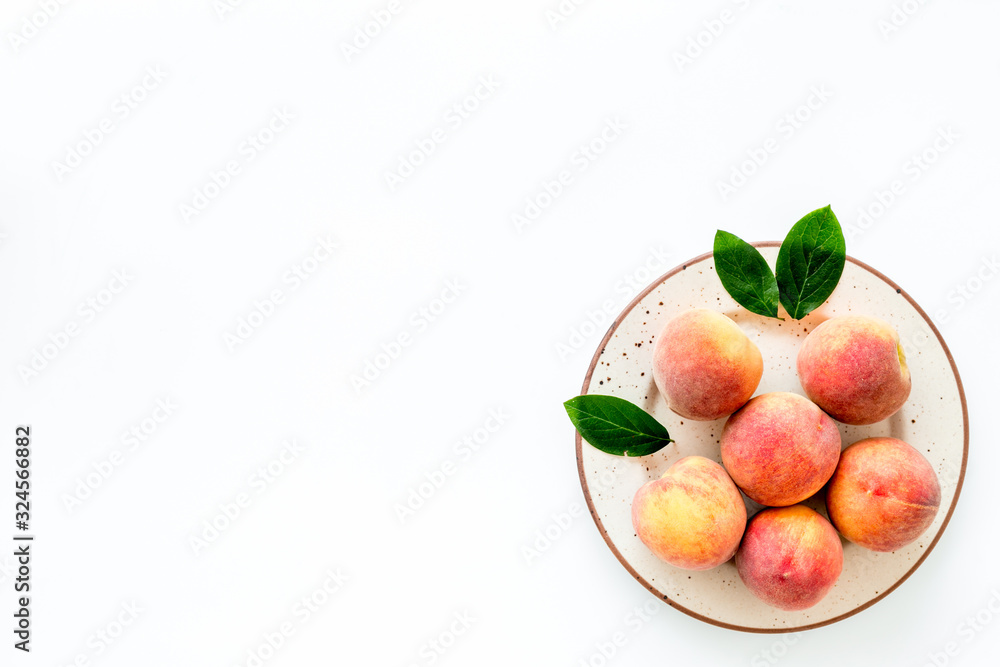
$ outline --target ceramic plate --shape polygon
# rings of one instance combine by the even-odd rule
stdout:
[[[968,450],[968,420],[965,399],[957,368],[939,332],[919,306],[893,282],[869,266],[849,257],[840,283],[829,301],[801,321],[764,318],[739,307],[720,284],[710,252],[672,270],[640,294],[619,316],[599,346],[588,371],[582,393],[617,395],[641,406],[666,426],[675,442],[652,456],[627,459],[606,454],[576,438],[577,460],[583,490],[592,515],[607,544],[630,573],[658,598],[695,618],[724,627],[751,632],[789,632],[829,624],[859,612],[883,598],[912,574],[939,540],[955,508],[962,485]],[[796,354],[806,335],[821,322],[836,315],[857,314],[876,316],[888,321],[899,332],[912,376],[912,391],[904,407],[889,419],[869,426],[839,425],[844,446],[870,436],[893,436],[915,446],[936,469],[942,492],[941,509],[927,531],[914,543],[894,553],[874,553],[844,540],[844,568],[837,584],[821,602],[805,611],[787,612],[768,606],[753,596],[740,581],[733,560],[711,571],[695,572],[675,568],[657,559],[636,537],[631,522],[631,502],[635,491],[647,481],[658,478],[680,457],[697,454],[721,463],[719,441],[725,419],[699,423],[680,417],[667,409],[654,384],[651,371],[653,343],[662,326],[676,314],[695,307],[714,309],[732,318],[759,347],[764,358],[764,374],[756,393],[787,391],[804,394],[795,371]],[[775,266],[778,243],[757,244],[770,266]],[[826,515],[821,492],[805,503]],[[749,515],[761,507],[747,499]]]

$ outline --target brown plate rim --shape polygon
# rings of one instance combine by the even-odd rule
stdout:
[[[897,581],[876,597],[850,611],[830,619],[800,626],[785,628],[757,628],[727,623],[697,613],[662,594],[641,576],[622,555],[609,536],[596,512],[586,479],[582,455],[582,438],[579,433],[575,433],[576,453],[579,476],[589,512],[605,542],[619,561],[632,576],[655,596],[674,608],[694,618],[719,627],[750,633],[777,634],[807,630],[830,625],[859,613],[884,598],[902,584],[922,563],[932,551],[943,534],[954,512],[963,486],[969,450],[969,424],[968,409],[964,389],[958,369],[951,352],[936,326],[926,313],[906,291],[878,270],[848,255],[847,260],[868,271],[893,288],[909,302],[929,326],[939,342],[952,368],[961,402],[964,426],[963,458],[954,496],[942,525],[927,548],[910,569]],[[602,352],[622,321],[642,299],[671,276],[713,256],[713,252],[707,252],[673,268],[648,286],[629,303],[615,319],[599,345],[592,359],[582,386],[581,394],[587,394],[594,371]],[[766,241],[751,244],[756,247],[780,247],[780,241]]]

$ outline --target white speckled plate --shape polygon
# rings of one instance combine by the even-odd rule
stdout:
[[[635,459],[607,455],[576,438],[578,466],[584,493],[595,522],[612,551],[635,578],[660,599],[695,618],[724,627],[751,632],[790,632],[829,624],[855,614],[886,596],[916,570],[941,536],[955,508],[964,476],[968,450],[968,414],[958,370],[939,332],[918,305],[893,282],[867,265],[849,257],[841,281],[828,302],[801,321],[761,318],[737,305],[720,284],[710,252],[672,270],[645,290],[618,317],[596,351],[581,392],[616,395],[640,405],[665,425],[676,442],[655,454]],[[778,391],[803,392],[795,371],[796,354],[806,334],[826,318],[850,313],[877,316],[891,323],[900,334],[914,382],[909,400],[897,414],[882,422],[867,426],[840,425],[844,446],[871,436],[892,436],[908,442],[924,454],[936,470],[942,489],[941,509],[929,529],[916,542],[894,553],[873,553],[844,540],[844,570],[836,585],[818,605],[804,611],[786,612],[764,605],[743,586],[732,561],[704,573],[677,569],[657,559],[635,536],[630,515],[632,496],[644,482],[657,478],[677,459],[694,453],[720,462],[719,439],[724,420],[697,422],[682,418],[665,407],[651,376],[652,344],[663,325],[676,314],[693,307],[708,307],[730,316],[759,347],[764,359],[764,374],[756,394]],[[778,243],[756,244],[773,268],[777,254]],[[806,503],[826,515],[821,492]],[[760,507],[747,500],[750,514]]]

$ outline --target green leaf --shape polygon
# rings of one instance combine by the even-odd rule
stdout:
[[[834,291],[841,277],[846,259],[846,245],[842,229],[830,206],[809,213],[793,226],[780,247],[776,265],[776,275],[782,304],[792,318],[799,320],[824,303]]]
[[[715,238],[713,254],[716,270],[725,289],[737,302],[748,310],[760,315],[777,318],[779,294],[777,281],[766,261],[756,248],[733,234],[718,229]]]
[[[587,442],[598,449],[612,455],[637,457],[655,453],[673,441],[664,426],[641,408],[624,399],[612,396],[598,395],[582,395],[564,402],[564,406],[573,424]]]

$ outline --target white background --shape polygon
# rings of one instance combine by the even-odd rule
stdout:
[[[997,4],[986,0],[907,4],[890,32],[893,1],[820,3],[761,0],[703,3],[589,0],[553,20],[559,2],[407,0],[356,54],[343,49],[389,3],[246,0],[229,12],[210,0],[53,2],[6,0],[0,10],[0,206],[4,423],[9,444],[1,516],[13,535],[13,427],[27,422],[33,429],[33,652],[13,651],[13,547],[0,550],[4,664],[187,665],[267,665],[606,665],[687,664],[893,665],[990,664],[1000,650],[1000,583],[994,478],[1000,462],[991,425],[997,375],[994,186],[999,176]],[[936,319],[963,376],[972,424],[968,472],[958,509],[938,546],[914,575],[890,596],[856,617],[788,639],[720,630],[660,604],[647,622],[635,623],[632,609],[655,601],[618,563],[585,513],[535,557],[525,556],[543,530],[583,501],[564,401],[578,393],[590,358],[608,323],[590,324],[607,299],[618,312],[641,287],[674,265],[709,250],[717,227],[751,240],[780,239],[799,216],[830,203],[848,232],[848,252],[896,280]],[[385,178],[437,129],[443,141],[394,189]],[[238,346],[228,338],[276,288],[284,299]],[[196,215],[182,213],[232,159],[241,169]],[[250,159],[246,140],[268,126],[277,108],[295,117]],[[455,445],[485,424],[491,410],[502,410],[505,423],[475,452]],[[253,476],[294,439],[300,449],[268,484]],[[399,517],[413,489],[450,470],[416,512]],[[622,128],[591,162],[579,156],[609,121]],[[272,656],[264,640],[288,622],[293,632]],[[325,261],[304,262],[329,235],[339,246]],[[553,200],[538,196],[564,170],[572,180]],[[295,613],[297,601],[314,594],[325,602],[307,617]],[[225,529],[197,549],[191,543],[213,519]],[[351,379],[377,360],[383,366],[361,390]],[[527,224],[514,223],[530,200],[547,206]],[[608,661],[598,651],[620,631],[627,640]],[[334,594],[321,592],[328,570],[348,578]],[[242,495],[250,501],[232,521],[218,516]],[[316,271],[298,286],[286,273],[305,263]],[[377,356],[402,334],[410,337],[394,359]],[[160,423],[151,420],[159,399],[178,406]],[[743,163],[774,138],[763,166]],[[449,641],[455,615],[472,619],[461,635]],[[881,210],[877,198],[896,181],[899,194]],[[144,440],[132,449],[122,434],[145,427]],[[753,173],[725,196],[734,169]],[[464,102],[476,108],[458,123],[450,109]],[[451,283],[459,295],[443,307],[435,301]],[[91,143],[104,118],[113,130]],[[913,170],[925,149],[934,163]]]

